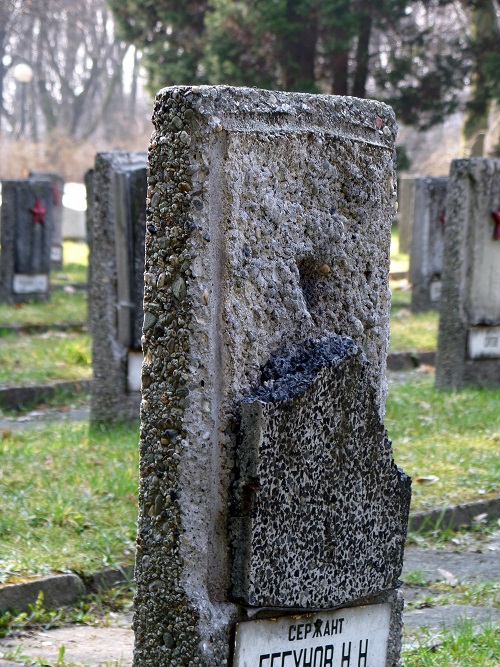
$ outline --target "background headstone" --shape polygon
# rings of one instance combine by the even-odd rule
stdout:
[[[143,292],[146,180],[146,154],[116,151],[97,155],[94,168],[86,177],[88,199],[87,220],[90,253],[89,268],[89,315],[93,345],[92,349],[93,379],[91,393],[91,421],[116,421],[139,416],[141,349],[141,329],[143,317]]]
[[[500,159],[473,158],[452,160],[446,207],[446,227],[436,375],[436,385],[445,389],[469,384],[484,385],[500,385],[500,280],[500,229],[493,214],[500,216]]]
[[[397,214],[399,237],[399,253],[410,254],[412,240],[412,232],[414,208],[415,184],[415,177],[399,177],[398,182],[398,210]]]
[[[392,110],[382,104],[354,99],[223,87],[166,88],[157,95],[149,157],[144,298],[140,483],[135,602],[135,666],[185,664],[218,666],[231,663],[236,633],[235,665],[246,665],[248,620],[288,614],[283,627],[292,633],[290,614],[360,604],[387,614],[379,638],[384,649],[372,667],[398,664],[401,634],[401,601],[397,594],[409,500],[408,479],[395,467],[381,419],[384,409],[389,307],[388,281],[390,234],[396,196],[393,157],[396,128]]]
[[[64,180],[62,176],[58,174],[45,173],[41,172],[30,172],[30,179],[40,178],[44,180],[50,177],[53,187],[53,214],[52,235],[51,258],[51,266],[52,270],[58,270],[62,268],[63,262],[62,227],[63,211],[63,205],[62,201],[64,190]]]
[[[0,270],[0,301],[14,303],[35,300],[47,300],[49,296],[49,275],[51,267],[51,255],[53,212],[53,188],[50,178],[45,179],[37,178],[20,180],[3,180],[2,185],[2,210]]]
[[[447,178],[416,178],[414,182],[414,209],[412,229],[409,276],[412,290],[411,308],[413,312],[421,312],[438,308],[442,284],[442,271],[444,240],[446,219],[445,213]]]

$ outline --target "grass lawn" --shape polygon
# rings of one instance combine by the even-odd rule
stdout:
[[[391,240],[390,255],[391,265],[390,267],[391,273],[398,273],[407,272],[409,269],[409,254],[399,253],[399,234],[397,228],[393,227],[391,231]]]
[[[51,272],[50,279],[51,284],[85,283],[87,279],[88,257],[89,251],[87,243],[81,242],[65,241],[63,244],[63,269]]]
[[[87,333],[67,332],[47,332],[47,333],[31,335],[10,333],[0,337],[0,386],[7,386],[33,384],[42,384],[57,380],[66,381],[83,379],[91,377],[91,348],[90,337]]]
[[[71,283],[83,283],[87,281],[88,247],[86,243],[76,242],[64,242],[63,257],[64,264],[62,270],[51,273],[50,280],[51,286],[65,286],[67,291],[60,289],[52,289],[50,295],[50,301],[42,303],[26,303],[14,305],[0,304],[0,333],[2,325],[27,325],[73,323],[81,324],[87,321],[87,293],[83,290],[71,291]]]
[[[439,633],[421,633],[420,645],[415,648],[403,650],[403,667],[497,667],[500,653],[500,627],[493,625],[482,627],[475,626],[473,622],[467,621],[457,625],[448,631]]]
[[[500,401],[500,390],[467,388],[450,392],[436,391],[433,386],[433,378],[428,376],[409,383],[390,387],[385,420],[385,425],[393,442],[395,460],[413,479],[412,510],[420,510],[500,495],[500,461],[498,454],[500,439],[500,422],[498,416]]]
[[[105,568],[132,564],[136,531],[138,472],[138,427],[120,426],[110,429],[89,431],[88,425],[81,423],[54,423],[17,433],[5,431],[0,435],[0,584],[15,581],[32,575],[72,570],[82,574]]]
[[[3,325],[46,325],[68,323],[82,324],[86,322],[87,316],[87,296],[85,291],[79,289],[73,293],[67,293],[62,290],[53,290],[50,295],[50,301],[43,303],[26,303],[14,305],[0,304],[0,334]]]

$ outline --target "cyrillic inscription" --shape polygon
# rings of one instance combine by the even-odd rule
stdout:
[[[390,618],[390,604],[385,604],[374,605],[323,612],[302,616],[290,616],[237,624],[234,657],[234,667],[385,667]]]

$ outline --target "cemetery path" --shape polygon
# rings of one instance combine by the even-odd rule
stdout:
[[[132,666],[133,634],[131,627],[131,613],[114,615],[110,627],[71,626],[45,631],[23,632],[0,640],[0,667],[13,667],[17,664],[28,664],[27,659],[44,661],[49,664],[57,664],[60,647],[64,646],[64,661],[77,663],[90,667],[117,662],[120,667]],[[498,582],[500,578],[500,530],[482,543],[482,552],[462,550],[449,551],[411,547],[407,548],[402,579],[415,572],[422,573],[422,581],[429,582],[466,583],[475,582]],[[421,608],[411,608],[404,613],[406,639],[404,645],[411,645],[423,627],[431,634],[452,626],[460,619],[470,619],[480,624],[489,622],[500,623],[500,609],[491,607],[456,604],[440,605],[436,590],[428,586],[403,584],[402,591],[406,601],[411,602],[424,596],[425,600]],[[12,655],[20,647],[17,658]],[[2,654],[10,658],[3,658]]]

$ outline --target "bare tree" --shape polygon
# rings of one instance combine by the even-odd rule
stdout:
[[[128,44],[115,38],[114,27],[111,14],[104,0],[90,0],[76,2],[69,0],[6,0],[16,15],[16,21],[2,22],[5,0],[2,0],[0,19],[0,54],[9,56],[13,65],[16,60],[23,60],[30,64],[34,72],[30,98],[32,102],[30,112],[31,126],[35,129],[38,121],[42,131],[49,133],[57,129],[68,136],[79,140],[88,138],[94,131],[110,107],[115,92],[121,84],[123,73],[123,60]],[[2,103],[2,114],[11,120],[12,115]],[[4,70],[0,70],[0,86],[3,80]]]

